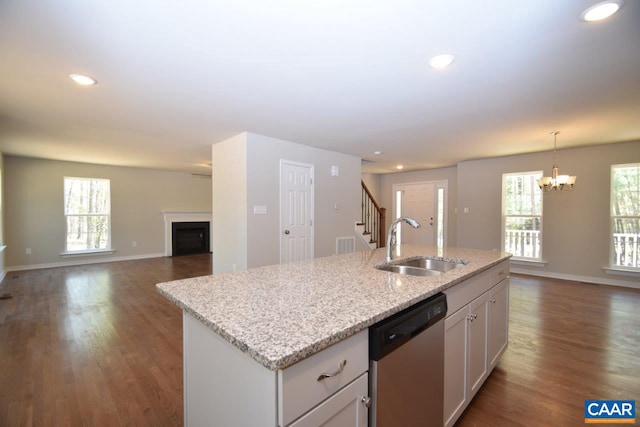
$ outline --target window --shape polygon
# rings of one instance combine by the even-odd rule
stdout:
[[[404,190],[396,190],[396,208],[395,213],[396,211],[395,219],[402,217],[402,198]],[[401,226],[399,226],[395,235],[396,239],[395,244],[400,245],[402,238],[401,232],[402,230]],[[393,242],[387,242],[387,245],[391,245]]]
[[[537,184],[537,180],[543,176],[541,171],[526,172],[503,174],[502,211],[502,250],[510,253],[516,258],[535,260],[541,260],[542,244],[541,238],[542,218],[542,193]]]
[[[64,210],[66,221],[66,237],[65,252],[110,250],[110,181],[106,179],[82,178],[74,178],[64,177]]]
[[[633,164],[613,165],[611,175],[611,231],[612,235],[611,266],[626,268],[640,268],[640,252],[639,248],[640,234],[640,164]]]
[[[440,248],[444,246],[444,208],[445,188],[437,188],[437,215],[436,242],[436,246]]]

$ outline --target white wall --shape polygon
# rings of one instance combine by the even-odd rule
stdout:
[[[365,184],[376,201],[377,203],[381,203],[382,196],[382,192],[381,188],[382,184],[382,177],[383,175],[367,173],[363,173],[361,176],[361,179]]]
[[[247,155],[247,134],[243,133],[212,146],[212,224],[211,235],[212,239],[213,271],[215,273],[226,271],[243,270],[247,268]]]
[[[538,275],[579,280],[588,282],[630,285],[638,286],[639,278],[608,275],[601,269],[609,264],[610,220],[609,214],[610,192],[610,166],[616,164],[640,162],[640,141],[562,150],[558,151],[557,157],[560,173],[577,175],[576,188],[572,192],[543,195],[543,258],[549,262],[545,267],[534,267],[512,266],[516,271]],[[458,185],[457,246],[484,249],[501,250],[501,183],[503,173],[543,170],[545,175],[550,175],[553,162],[553,153],[546,152],[458,163]],[[470,210],[468,214],[461,213],[465,206]]]
[[[4,157],[5,222],[6,268],[13,270],[141,257],[162,255],[164,251],[164,219],[161,211],[211,211],[211,180],[184,173],[136,168],[120,167],[9,156]],[[111,255],[84,256],[80,258],[64,258],[59,255],[65,248],[65,222],[63,208],[63,180],[65,176],[111,179],[111,213],[112,243],[115,253]],[[26,248],[31,248],[31,255],[26,254]],[[135,240],[137,247],[131,246]]]
[[[626,142],[562,150],[558,152],[558,164],[561,173],[570,173],[578,177],[575,189],[571,192],[544,195],[543,257],[548,263],[543,267],[512,264],[512,270],[520,273],[598,283],[636,287],[640,287],[640,278],[607,274],[602,269],[609,265],[610,225],[609,211],[610,195],[610,165],[640,162],[640,141]],[[379,175],[382,207],[387,208],[389,219],[393,215],[392,196],[392,185],[401,183],[446,180],[449,184],[448,241],[450,246],[497,250],[501,248],[501,218],[502,174],[507,173],[540,170],[549,176],[553,162],[553,152],[543,152],[462,162],[457,167]],[[375,182],[375,177],[368,177],[367,181]],[[464,208],[468,208],[469,213],[464,214]]]
[[[4,176],[4,155],[0,154],[0,280],[1,282],[5,275],[5,248],[4,219],[5,215],[4,202],[4,193],[5,195],[4,184],[5,181]]]
[[[212,146],[213,156],[214,222],[234,230],[238,240],[246,241],[246,255],[239,249],[241,242],[217,242],[215,233],[213,237],[214,253],[214,273],[232,270],[234,263],[238,269],[242,264],[248,268],[279,263],[280,227],[280,159],[313,164],[315,169],[314,250],[315,258],[335,254],[336,237],[355,236],[354,224],[360,217],[360,159],[356,157],[250,133],[244,133],[228,140]],[[230,156],[217,149],[219,144],[234,144],[246,147],[246,183],[242,202],[234,203],[245,208],[246,221],[244,233],[240,223],[235,221],[230,224],[227,218],[229,208],[221,211],[216,206],[227,202],[218,200],[217,189],[221,186],[228,187],[228,176],[221,175],[220,165],[237,163],[241,160],[224,160]],[[255,215],[252,210],[254,205],[267,206],[267,215]],[[341,174],[337,177],[330,177],[330,169],[333,165],[338,166]],[[228,243],[234,247],[227,255],[216,254],[216,250],[223,251]],[[339,204],[339,209],[334,209],[335,204]]]

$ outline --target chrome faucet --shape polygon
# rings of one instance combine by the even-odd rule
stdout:
[[[388,262],[392,261],[393,257],[392,253],[393,251],[393,247],[396,243],[396,237],[397,226],[400,222],[404,221],[410,225],[414,228],[418,228],[421,226],[419,222],[412,218],[408,217],[400,217],[393,221],[389,227],[387,238],[387,242],[386,261]]]

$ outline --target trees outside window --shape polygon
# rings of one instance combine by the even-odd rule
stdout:
[[[541,236],[543,204],[542,193],[537,184],[537,180],[542,177],[542,170],[533,172],[523,172],[503,174],[502,209],[502,250],[512,254],[514,258],[537,260],[541,260],[542,252],[542,240]]]
[[[110,249],[110,183],[109,179],[80,178],[64,177],[64,210],[66,221],[66,234],[65,251],[70,252],[105,250]]]
[[[612,165],[611,174],[611,252],[611,266],[625,268],[640,269],[640,252],[639,248],[640,236],[640,163],[632,164]]]

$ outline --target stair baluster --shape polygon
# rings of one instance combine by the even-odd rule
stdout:
[[[364,234],[369,234],[370,242],[376,244],[376,247],[385,247],[385,231],[386,209],[380,206],[375,200],[363,180],[362,182],[362,222],[365,230]]]

